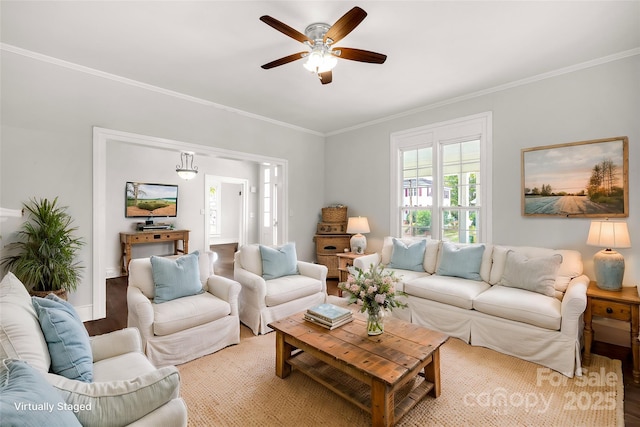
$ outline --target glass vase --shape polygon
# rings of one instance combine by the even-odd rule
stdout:
[[[368,316],[367,317],[367,332],[369,336],[373,336],[381,334],[384,332],[384,309],[380,309],[376,311],[367,311]]]

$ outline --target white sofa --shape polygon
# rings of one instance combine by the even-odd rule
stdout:
[[[402,278],[401,288],[407,295],[408,308],[394,310],[393,315],[423,326],[446,333],[473,345],[481,346],[543,365],[570,377],[582,375],[580,355],[583,324],[582,315],[586,307],[586,290],[590,280],[584,274],[581,254],[573,250],[556,250],[536,247],[485,245],[480,262],[478,281],[447,275],[438,274],[445,256],[451,261],[451,256],[444,254],[444,242],[427,239],[421,271],[386,268]],[[547,294],[521,288],[520,284],[513,282],[519,272],[523,284],[539,273],[527,274],[525,261],[531,267],[537,262],[560,259],[555,254],[561,255],[560,266],[546,283],[552,287]],[[385,237],[381,254],[371,254],[355,259],[354,266],[365,270],[379,263],[388,266],[392,260],[394,247],[392,237]],[[417,239],[401,239],[406,246],[415,243]],[[452,247],[458,249],[468,245],[447,246],[450,253]],[[509,269],[509,281],[505,279],[505,268]]]
[[[263,276],[263,265],[259,244],[249,244],[241,247],[234,256],[234,279],[240,283],[242,288],[239,298],[240,321],[249,327],[255,335],[268,333],[272,330],[268,325],[269,323],[309,308],[325,301],[327,295],[326,280],[328,270],[326,266],[294,259],[298,273],[265,280]]]
[[[4,370],[5,381],[15,383],[11,385],[1,384],[5,393],[0,393],[1,404],[0,424],[15,425],[9,420],[21,419],[20,425],[73,425],[67,417],[65,421],[58,419],[69,416],[68,412],[73,412],[80,426],[156,426],[160,425],[187,426],[187,407],[179,395],[180,377],[176,367],[170,366],[158,369],[144,356],[139,332],[133,327],[89,338],[92,366],[92,382],[86,382],[69,378],[52,373],[52,355],[29,295],[21,282],[9,272],[0,283],[0,357],[2,368],[10,366],[15,359],[27,363],[20,378],[17,372]],[[34,405],[50,404],[50,411],[45,412],[21,408],[18,404],[27,402]],[[46,421],[42,423],[32,418],[45,415]],[[86,333],[78,317],[77,330]],[[30,376],[24,376],[24,370],[28,368]],[[78,345],[73,335],[73,342],[69,345]],[[59,331],[63,323],[57,323]],[[63,358],[67,360],[70,356],[66,354]]]
[[[238,296],[240,292],[240,285],[233,280],[214,274],[212,252],[201,252],[198,257],[199,276],[204,292],[195,295],[185,296],[158,304],[154,303],[155,291],[151,260],[147,258],[132,259],[130,263],[127,293],[128,315],[128,326],[139,329],[143,340],[144,353],[157,366],[182,364],[240,342],[240,322],[238,312]],[[177,260],[181,256],[170,256],[165,258]]]

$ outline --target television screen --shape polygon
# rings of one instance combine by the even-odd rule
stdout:
[[[130,182],[126,182],[126,192],[125,217],[129,218],[152,217],[177,217],[178,185]]]

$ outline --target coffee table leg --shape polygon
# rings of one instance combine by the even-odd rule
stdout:
[[[371,406],[372,427],[386,427],[393,426],[394,422],[394,394],[390,392],[385,383],[374,379],[371,388]]]
[[[285,342],[285,337],[283,333],[279,331],[276,331],[276,375],[281,378],[285,378],[289,376],[291,372],[291,365],[288,364],[287,361],[291,355],[292,350],[292,346]]]
[[[440,370],[440,364],[439,347],[432,354],[432,362],[427,365],[424,369],[425,376],[425,380],[434,384],[433,388],[430,392],[431,395],[436,398],[440,395],[441,391]]]

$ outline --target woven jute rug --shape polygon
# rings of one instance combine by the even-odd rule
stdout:
[[[398,422],[402,426],[624,426],[623,381],[620,361],[593,354],[591,365],[585,368],[585,376],[569,379],[550,369],[484,348],[470,346],[460,340],[451,338],[441,349],[442,395],[436,399],[428,396]],[[255,337],[243,326],[240,344],[179,366],[181,377],[181,393],[188,407],[189,426],[371,426],[371,416],[296,370],[286,380],[275,376],[275,333]]]

